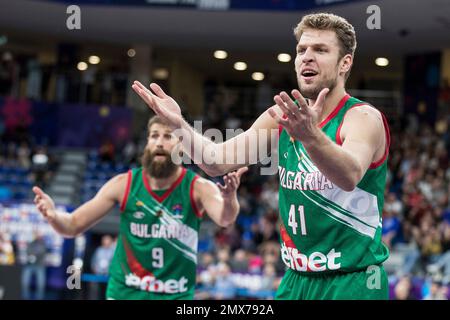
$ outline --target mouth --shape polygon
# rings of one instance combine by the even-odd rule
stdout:
[[[318,75],[318,72],[312,69],[305,69],[301,72],[301,76],[305,81],[309,81],[313,80],[316,75]]]
[[[169,156],[165,153],[163,152],[155,152],[153,156],[153,159],[156,160],[164,160]]]

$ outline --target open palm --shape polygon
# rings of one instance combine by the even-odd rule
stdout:
[[[181,114],[181,110],[179,106],[175,100],[164,92],[160,86],[154,83],[150,84],[150,89],[147,89],[143,84],[136,80],[132,86],[132,87],[135,92],[139,95],[154,112],[168,121],[172,127],[177,128],[181,127],[182,118]]]

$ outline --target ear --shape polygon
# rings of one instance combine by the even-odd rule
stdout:
[[[353,56],[350,54],[346,54],[345,56],[341,58],[340,64],[340,68],[339,72],[343,74],[345,74],[350,70],[353,63]]]

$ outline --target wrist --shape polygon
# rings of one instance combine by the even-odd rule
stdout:
[[[306,134],[302,135],[301,139],[298,139],[301,141],[305,148],[310,146],[313,145],[318,145],[320,142],[323,135],[322,131],[317,127],[313,128],[310,133],[305,135]]]
[[[223,198],[225,204],[234,204],[238,203],[237,194],[234,192],[230,194],[222,194],[222,198]]]

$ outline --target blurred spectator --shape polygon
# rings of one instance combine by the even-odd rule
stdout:
[[[104,162],[113,162],[115,153],[115,147],[113,143],[108,139],[100,146],[99,153],[100,159]]]
[[[0,64],[0,95],[6,95],[17,96],[18,90],[18,80],[19,66],[15,61],[13,56],[9,51],[2,53]]]
[[[31,155],[31,151],[29,146],[27,142],[23,141],[19,146],[17,149],[17,157],[18,163],[21,167],[25,169],[29,169],[31,167],[31,163],[30,159]]]
[[[448,287],[442,284],[441,279],[436,277],[432,280],[429,292],[423,299],[424,300],[447,300]]]
[[[115,248],[115,244],[113,238],[109,235],[103,235],[101,241],[101,246],[96,249],[93,255],[91,262],[91,266],[92,272],[96,275],[102,275],[104,276],[109,274],[109,268],[114,254]],[[91,282],[90,290],[91,294],[91,299],[94,300],[104,299],[106,292],[106,282]]]
[[[273,292],[277,289],[276,285],[277,287],[276,279],[277,281],[275,264],[269,263],[264,266],[263,271],[261,285],[260,291],[265,291],[265,298],[272,298],[273,296]]]
[[[385,207],[383,214],[382,237],[383,242],[390,248],[395,244],[395,241],[401,231],[401,223],[397,216],[396,211],[392,210],[388,203]]]
[[[135,162],[137,157],[137,153],[138,151],[136,143],[132,140],[130,139],[126,144],[123,150],[123,155],[124,159],[123,159],[126,165],[129,165]]]
[[[12,243],[8,234],[0,232],[0,265],[13,265],[15,262],[15,256],[14,249]]]
[[[230,266],[226,263],[220,262],[217,267],[215,277],[215,282],[213,288],[213,297],[215,300],[232,299],[236,294],[236,287],[232,280],[231,270]]]
[[[96,249],[92,258],[91,263],[91,267],[92,271],[96,274],[103,275],[108,275],[110,263],[113,257],[114,251],[115,249],[113,237],[109,235],[103,235],[101,241],[101,246]]]
[[[234,253],[233,257],[230,263],[232,271],[236,273],[243,273],[247,272],[248,268],[248,259],[246,251],[243,249],[237,249]]]
[[[28,60],[27,66],[27,73],[28,71],[27,79],[27,83],[26,94],[27,98],[38,100],[41,100],[42,71],[38,60],[36,58]]]
[[[28,300],[34,299],[39,300],[44,300],[46,283],[46,261],[45,261],[47,250],[45,240],[40,232],[36,232],[33,241],[28,244],[26,250],[26,263],[23,267],[22,272],[22,293],[23,299]],[[36,277],[34,286],[35,290],[35,295],[33,296],[31,292],[33,285],[33,276]]]
[[[416,300],[412,293],[412,286],[411,279],[406,276],[401,278],[395,286],[394,291],[394,300]]]
[[[264,241],[279,241],[279,234],[276,228],[276,223],[278,218],[277,213],[273,210],[269,210],[259,222],[259,224],[253,226],[253,239],[257,247],[261,245]]]
[[[248,271],[251,273],[258,274],[262,272],[262,267],[263,269],[264,262],[262,258],[259,254],[250,253],[249,263],[249,267]]]

